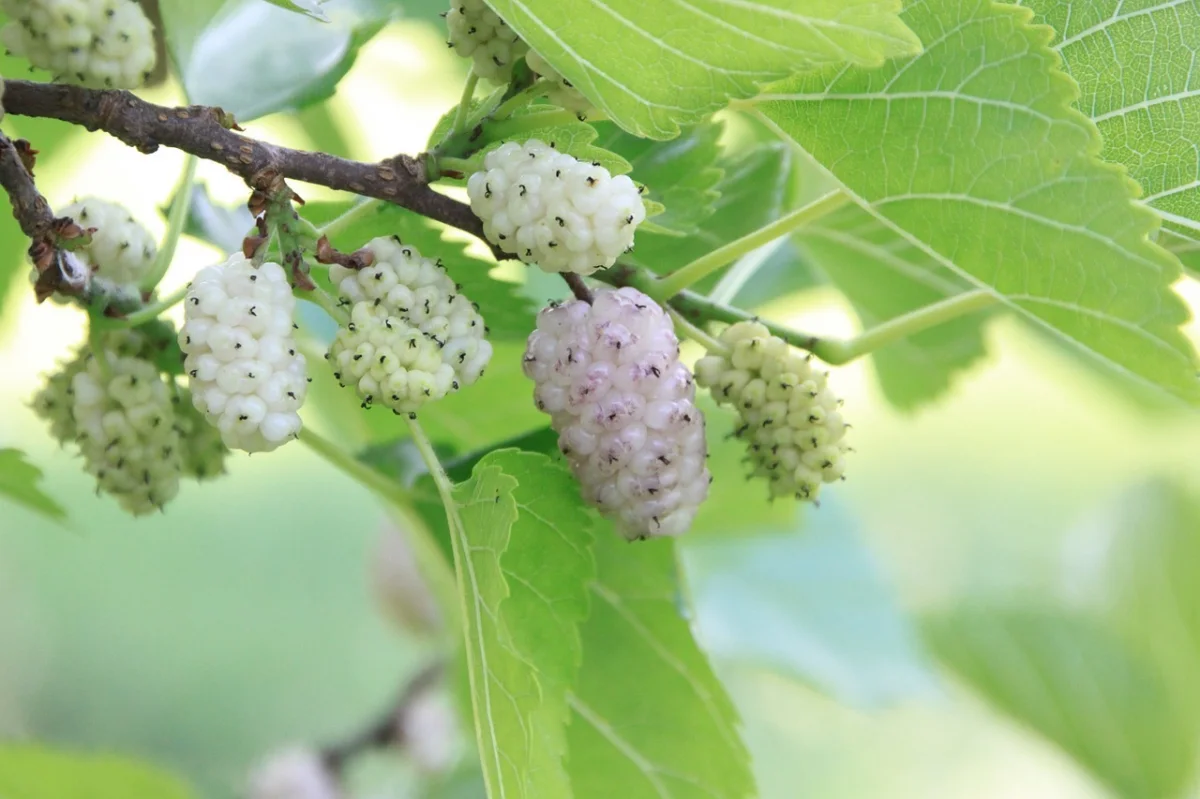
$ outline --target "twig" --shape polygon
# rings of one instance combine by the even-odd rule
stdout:
[[[440,659],[425,667],[407,682],[397,700],[367,726],[344,740],[323,747],[321,751],[322,758],[329,770],[336,774],[340,773],[351,759],[370,750],[394,745],[403,746],[405,742],[403,735],[403,718],[415,699],[442,679],[446,664]]]
[[[49,237],[55,222],[55,217],[48,203],[38,190],[32,176],[26,168],[15,144],[0,132],[0,183],[9,195],[13,210],[13,215],[25,235],[35,242]]]
[[[107,133],[147,154],[164,145],[222,164],[257,189],[280,176],[388,201],[482,238],[482,225],[467,205],[435,191],[429,185],[424,160],[401,154],[377,163],[358,162],[323,153],[297,150],[266,143],[241,134],[230,115],[217,108],[198,106],[170,108],[149,103],[126,91],[96,90],[76,86],[17,81],[5,81],[4,110],[14,115],[57,119]]]
[[[593,302],[593,294],[580,275],[574,273],[566,272],[561,275],[576,298],[590,304]]]

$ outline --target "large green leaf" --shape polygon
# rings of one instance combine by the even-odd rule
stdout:
[[[0,448],[0,496],[8,499],[54,519],[64,519],[67,513],[57,501],[42,491],[38,484],[43,476],[41,470],[26,461],[22,451],[10,448]]]
[[[222,107],[244,122],[276,111],[299,108],[329,96],[353,64],[359,48],[375,34],[396,10],[387,0],[329,0],[320,7],[332,21],[328,23],[258,0],[160,0],[166,42],[190,102]]]
[[[29,745],[0,745],[0,795],[8,799],[191,799],[193,793],[179,779],[145,764],[109,755],[60,752]]]
[[[1077,92],[1048,45],[1050,29],[1029,24],[1030,11],[981,0],[924,0],[910,4],[903,18],[929,46],[921,56],[877,69],[829,69],[781,83],[762,99],[759,109],[842,181],[873,217],[936,262],[976,284],[993,290],[1002,300],[1115,371],[1194,402],[1200,399],[1194,351],[1177,327],[1187,318],[1187,309],[1169,287],[1179,272],[1177,259],[1148,240],[1159,220],[1133,200],[1137,190],[1123,170],[1099,161],[1100,138],[1093,124],[1071,106]]]
[[[595,569],[589,547],[592,525],[578,498],[578,489],[569,474],[542,455],[506,450],[490,454],[477,465],[471,480],[455,488],[457,523],[451,522],[450,533],[463,597],[465,646],[479,752],[490,797],[543,797],[557,799],[571,795],[563,762],[566,752],[567,689],[574,680],[581,656],[579,625],[587,614],[587,587]]]
[[[715,165],[722,153],[719,141],[723,128],[720,124],[709,122],[686,129],[679,137],[668,142],[657,142],[636,137],[607,122],[595,125],[600,135],[595,144],[619,154],[631,162],[633,178],[647,187],[646,197],[665,206],[665,212],[653,218],[654,224],[678,233],[695,233],[700,223],[712,215],[719,192],[716,187],[724,171]]]
[[[491,5],[531,46],[617,124],[636,135],[658,139],[674,138],[681,126],[694,123],[725,105],[730,98],[749,98],[765,82],[819,65],[848,62],[875,67],[887,58],[919,52],[919,42],[897,17],[901,3],[893,0],[771,0],[752,3],[741,0],[610,0],[604,4],[582,0],[489,0]]]
[[[994,706],[1054,742],[1124,799],[1161,799],[1180,795],[1191,774],[1197,728],[1154,673],[1113,635],[1081,619],[1014,609],[963,610],[928,622],[928,640],[941,661]]]
[[[696,232],[683,238],[643,230],[638,232],[634,251],[625,259],[659,273],[669,272],[774,220],[789,207],[792,192],[791,165],[793,154],[790,146],[779,142],[756,146],[734,159],[719,162],[725,173],[714,189],[720,194],[713,206],[713,211]],[[712,276],[695,287],[702,292],[715,283],[718,277]]]
[[[568,765],[575,799],[737,799],[755,794],[748,755],[740,739],[735,710],[695,641],[681,611],[674,540],[657,539],[630,545],[605,531],[595,541],[597,577],[591,584],[592,612],[582,628],[584,661],[570,702],[573,711],[568,733],[570,755]]]
[[[777,529],[726,537],[686,541],[682,549],[696,605],[697,634],[714,659],[765,668],[811,685],[850,705],[877,706],[934,692],[936,684],[921,652],[918,638],[860,538],[857,522],[835,498],[828,499],[793,529]]]
[[[321,7],[322,0],[265,0],[281,8],[302,13],[320,21],[328,22],[329,18],[324,12]]]
[[[850,206],[842,209],[793,235],[810,265],[824,273],[850,302],[866,329],[970,289],[970,284],[859,207]],[[893,405],[909,411],[945,393],[955,375],[974,363],[986,351],[978,315],[961,318],[892,343],[874,353],[872,358],[884,394]]]
[[[372,201],[370,211],[333,237],[333,245],[348,252],[357,249],[376,237],[398,235],[407,244],[411,244],[426,257],[442,260],[448,274],[463,287],[464,293],[480,306],[492,341],[525,341],[535,325],[536,310],[528,299],[521,294],[519,284],[495,278],[489,275],[496,265],[468,254],[462,241],[444,239],[439,228],[423,217],[393,204]],[[302,212],[306,219],[319,226],[350,210],[356,203],[315,202],[304,205]]]
[[[1165,218],[1163,243],[1196,269],[1200,242],[1200,160],[1195,157],[1200,128],[1200,0],[1160,0],[1131,4],[1118,0],[1095,0],[1086,4],[1064,0],[1024,0],[1040,20],[1054,27],[1060,34],[1054,45],[1080,87],[1079,108],[1094,120],[1104,137],[1103,157],[1126,166],[1145,191],[1144,200]]]
[[[1174,697],[1196,721],[1200,721],[1200,687],[1195,676],[1200,673],[1200,581],[1196,580],[1200,554],[1200,502],[1180,487],[1162,480],[1140,486],[1124,495],[1108,519],[1116,543],[1110,551],[1110,578],[1116,592],[1107,613],[1132,647],[1151,660],[1168,681]]]

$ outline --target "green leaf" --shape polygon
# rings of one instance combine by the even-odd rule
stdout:
[[[769,530],[718,539],[687,540],[682,548],[696,606],[697,634],[714,660],[761,667],[801,681],[827,693],[839,701],[861,707],[878,706],[935,692],[935,681],[924,660],[918,638],[860,538],[857,521],[833,497],[805,516],[803,528]]]
[[[1196,65],[1200,57],[1200,4],[1168,0],[1127,5],[1119,0],[1100,0],[1083,4],[1060,0],[1024,0],[1024,4],[1036,12],[1038,21],[1052,25],[1060,34],[1054,47],[1080,86],[1079,108],[1093,119],[1104,138],[1103,158],[1126,166],[1145,192],[1142,199],[1164,217],[1164,246],[1190,255],[1193,270],[1200,245],[1200,161],[1196,157],[1197,131],[1200,127],[1200,83],[1196,79]]]
[[[488,2],[517,33],[612,120],[636,136],[670,140],[683,126],[696,123],[734,98],[749,98],[765,82],[820,65],[848,62],[870,67],[880,65],[887,58],[919,52],[919,42],[896,16],[901,4],[892,0],[846,0],[814,3],[807,0],[768,0],[751,4],[737,0],[696,0],[686,3],[634,0],[594,3],[581,0],[492,0]]]
[[[386,0],[330,0],[321,6],[334,21],[327,23],[257,0],[160,0],[166,42],[190,102],[221,107],[244,122],[278,111],[298,108],[328,97],[353,64],[359,49],[378,32],[394,11]]]
[[[455,488],[457,524],[451,523],[451,536],[464,604],[464,631],[478,746],[489,796],[567,797],[571,795],[563,762],[566,752],[567,688],[574,680],[581,656],[579,625],[588,613],[587,587],[595,568],[589,549],[592,524],[579,499],[578,488],[568,473],[544,456],[508,450],[491,453],[477,465],[471,480]]]
[[[1180,795],[1191,775],[1196,727],[1151,670],[1115,637],[1099,627],[1080,619],[1016,609],[962,610],[928,622],[928,640],[940,660],[995,707],[1054,742],[1120,796],[1129,799],[1157,799]]]
[[[191,187],[192,197],[183,231],[184,234],[212,244],[227,254],[239,251],[246,236],[255,232],[253,216],[245,205],[224,206],[214,203],[208,190],[207,184],[197,183]],[[170,204],[162,212],[167,218],[178,197],[172,197]]]
[[[993,289],[1006,303],[1118,373],[1194,402],[1200,399],[1194,349],[1178,329],[1188,311],[1169,286],[1179,273],[1177,260],[1148,240],[1158,223],[1152,212],[1132,202],[1137,189],[1122,170],[1097,159],[1101,141],[1092,123],[1070,107],[1076,94],[1074,83],[1057,68],[1057,56],[1047,47],[1050,30],[1028,24],[1030,11],[981,0],[926,0],[908,5],[903,18],[930,45],[922,56],[874,70],[827,70],[778,84],[758,108],[843,182],[873,216],[928,257],[976,285]]]
[[[717,186],[724,171],[715,165],[723,153],[718,142],[724,128],[718,123],[708,122],[687,129],[678,138],[668,142],[657,142],[632,136],[611,123],[600,123],[595,126],[600,135],[595,144],[621,155],[631,163],[633,176],[648,187],[644,200],[662,204],[666,211],[654,216],[654,224],[680,234],[696,233],[699,225],[715,212],[714,203],[720,195]]]
[[[660,274],[669,272],[753,231],[774,220],[789,207],[792,191],[791,170],[793,154],[791,146],[778,142],[756,146],[735,159],[719,162],[725,173],[715,189],[720,195],[713,205],[714,213],[704,220],[698,231],[684,238],[666,236],[639,230],[634,250],[626,259]],[[705,293],[719,278],[714,275],[693,288]]]
[[[66,517],[66,511],[57,501],[42,491],[38,485],[43,476],[41,470],[26,461],[23,452],[10,448],[2,448],[0,452],[0,497],[5,497],[32,510],[54,519],[61,520]]]
[[[968,282],[859,207],[848,206],[800,230],[793,238],[812,267],[823,272],[851,304],[866,329],[972,288]],[[983,356],[985,349],[980,315],[971,314],[890,344],[871,355],[884,396],[896,407],[910,411],[937,398],[949,389],[952,379]]]
[[[143,763],[110,755],[61,752],[30,745],[11,744],[0,746],[0,794],[8,799],[190,799],[194,796],[189,788],[175,777]]]
[[[597,144],[598,132],[594,126],[555,106],[540,104],[533,104],[517,110],[510,118],[487,127],[487,134],[495,139],[481,150],[479,154],[485,154],[501,146],[507,140],[525,141],[536,138],[580,160],[598,163],[614,175],[629,173],[632,168],[630,163],[620,155]]]
[[[519,284],[493,277],[490,272],[497,266],[468,254],[464,241],[444,239],[438,227],[419,215],[393,204],[377,202],[372,204],[372,209],[332,238],[333,245],[345,251],[357,250],[375,237],[398,235],[404,242],[413,246],[426,257],[441,259],[449,275],[462,286],[465,294],[480,305],[492,341],[525,341],[535,325],[536,310],[528,298],[521,295]],[[354,202],[313,202],[305,205],[303,211],[304,217],[317,226],[327,223],[354,207]]]
[[[281,8],[301,13],[323,22],[329,22],[329,18],[324,12],[321,7],[322,0],[265,0]]]
[[[575,798],[618,797],[625,799],[736,799],[755,795],[747,751],[740,739],[736,712],[682,616],[674,540],[656,539],[631,545],[603,530],[594,543],[598,576],[591,584],[592,611],[582,629],[584,661],[571,699],[572,718],[568,731],[570,757],[567,763]]]
[[[1108,556],[1110,583],[1116,590],[1107,614],[1132,648],[1148,658],[1167,680],[1173,696],[1193,720],[1200,722],[1200,687],[1195,679],[1200,670],[1200,585],[1196,579],[1196,564],[1200,562],[1200,503],[1179,486],[1160,480],[1137,487],[1124,495],[1106,519],[1116,541]]]

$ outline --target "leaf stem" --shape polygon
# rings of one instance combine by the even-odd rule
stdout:
[[[498,122],[508,119],[516,111],[544,95],[550,87],[550,81],[540,78],[528,87],[510,97],[494,109],[490,115],[493,121]]]
[[[449,136],[453,137],[464,129],[468,119],[471,103],[480,77],[472,70],[466,80],[460,101]]]
[[[850,196],[840,189],[835,189],[757,230],[723,246],[663,277],[654,284],[654,293],[649,295],[660,302],[664,302],[708,275],[756,249],[804,225],[822,217],[850,202]]]
[[[428,579],[431,591],[447,622],[447,632],[451,639],[457,635],[457,610],[461,602],[455,579],[436,541],[426,525],[412,511],[412,496],[403,486],[355,458],[351,453],[305,426],[301,429],[299,440],[330,464],[389,504],[396,511],[409,534],[415,557],[421,573]]]
[[[124,329],[136,327],[150,322],[159,317],[162,313],[180,302],[186,297],[190,283],[177,289],[170,294],[129,314],[122,319],[114,320],[113,324],[109,325],[110,329]]]
[[[450,171],[462,173],[464,176],[476,171],[476,162],[471,159],[448,156],[438,156],[436,161],[438,173],[444,173]]]
[[[343,232],[364,217],[377,211],[383,204],[382,200],[370,198],[364,198],[346,211],[317,229],[318,234],[331,238]]]
[[[175,254],[178,243],[189,216],[195,178],[199,159],[193,155],[189,155],[186,161],[184,171],[175,193],[175,200],[168,217],[168,228],[156,255],[153,265],[138,287],[144,291],[152,291],[167,273]]]
[[[98,318],[93,316],[89,318],[88,337],[88,348],[90,353],[96,360],[102,376],[107,379],[113,375],[106,347],[106,332],[102,324],[98,324]]]
[[[320,307],[341,327],[347,327],[350,321],[350,316],[339,304],[337,300],[320,286],[316,286],[310,290],[296,290],[292,293],[299,298],[309,300]]]
[[[711,336],[700,327],[687,320],[679,311],[669,305],[665,307],[676,327],[680,329],[690,338],[705,348],[711,354],[724,354],[728,352],[728,348],[718,340]]]
[[[538,130],[556,126],[573,124],[579,121],[578,115],[572,111],[561,109],[554,109],[501,120],[483,123],[483,131],[486,141],[490,142],[499,140],[512,138],[524,132]]]
[[[968,314],[983,310],[999,303],[999,298],[992,291],[980,289],[956,295],[887,321],[849,340],[820,340],[812,351],[826,362],[835,365],[843,364],[882,348],[887,345]]]
[[[468,604],[466,579],[470,554],[467,550],[467,538],[453,493],[453,485],[425,432],[416,419],[408,416],[407,423],[413,440],[434,482],[445,510],[453,555],[459,616],[465,632],[469,631],[470,608]],[[475,723],[476,741],[480,752],[484,752],[484,737],[480,721],[484,715],[478,704],[476,685],[477,675],[472,667],[467,672],[471,688],[470,692]],[[484,759],[485,775],[488,768]]]

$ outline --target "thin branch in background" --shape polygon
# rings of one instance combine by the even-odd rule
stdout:
[[[341,774],[350,760],[371,750],[395,746],[401,747],[406,744],[403,738],[404,716],[417,698],[435,686],[444,676],[446,663],[439,659],[426,666],[406,683],[396,701],[390,704],[388,708],[365,727],[343,740],[321,748],[321,757],[333,774]]]

